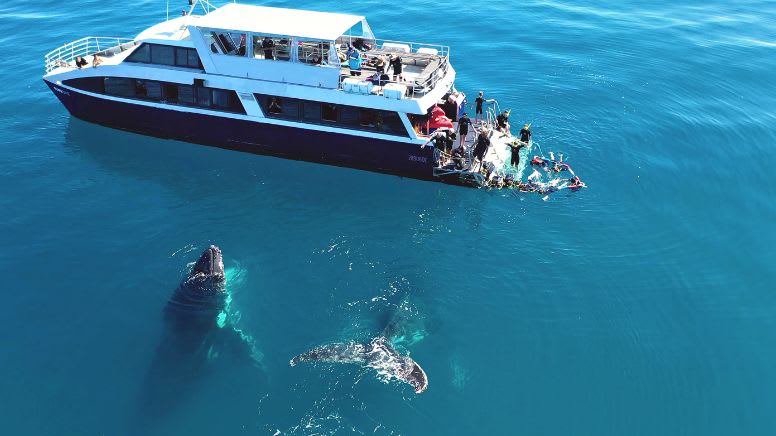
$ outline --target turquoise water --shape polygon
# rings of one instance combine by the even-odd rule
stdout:
[[[0,5],[0,138],[0,270],[5,310],[0,322],[0,424],[3,434],[316,434],[771,435],[776,433],[776,269],[776,184],[772,180],[776,138],[776,5],[767,1],[713,2],[474,2],[438,5],[412,0],[388,7],[377,2],[347,4],[346,11],[366,15],[379,37],[450,44],[459,88],[471,95],[481,89],[512,110],[512,119],[532,121],[534,134],[543,147],[564,152],[590,189],[542,198],[453,187],[358,171],[250,155],[114,131],[71,119],[41,80],[45,52],[86,35],[131,36],[163,18],[165,2],[13,1]],[[261,365],[227,355],[212,357],[186,382],[176,382],[181,395],[149,413],[139,401],[150,388],[146,377],[163,333],[162,310],[192,261],[212,242],[222,247],[230,273],[231,311],[237,326],[253,338]],[[417,397],[407,385],[380,382],[370,371],[347,365],[288,366],[289,358],[322,343],[373,338],[398,311],[410,336],[400,346],[422,365],[430,379],[429,391]],[[342,2],[304,0],[274,5],[337,11]]]

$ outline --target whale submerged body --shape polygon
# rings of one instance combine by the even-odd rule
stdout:
[[[211,364],[215,357],[225,354],[247,362],[252,354],[251,345],[243,335],[224,322],[229,299],[221,250],[215,246],[211,246],[204,251],[168,302],[163,311],[164,332],[147,374],[143,393],[140,398],[144,421],[167,413],[182,401],[191,396],[198,380],[215,367]]]

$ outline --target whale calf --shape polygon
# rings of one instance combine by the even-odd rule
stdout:
[[[376,370],[379,377],[389,380],[396,379],[412,386],[416,394],[422,393],[428,389],[428,378],[422,367],[409,356],[399,353],[395,348],[413,344],[422,339],[423,333],[407,315],[404,304],[400,304],[383,323],[384,327],[380,335],[374,338],[369,343],[352,342],[334,343],[320,346],[292,358],[289,363],[292,367],[300,363],[317,361],[339,363],[353,363]]]
[[[356,363],[377,370],[380,375],[399,380],[412,386],[416,394],[424,393],[428,386],[428,379],[424,370],[409,356],[401,355],[390,345],[390,341],[385,336],[379,336],[367,344],[354,342],[344,343],[337,343],[321,346],[294,357],[290,361],[290,366],[296,366],[299,362],[318,361],[341,363]]]

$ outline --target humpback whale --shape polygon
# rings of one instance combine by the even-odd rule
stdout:
[[[289,362],[292,367],[302,362],[318,361],[338,363],[355,363],[376,370],[379,376],[389,380],[394,378],[412,386],[416,394],[423,393],[428,387],[428,379],[426,374],[419,364],[407,355],[402,355],[394,348],[394,344],[408,341],[406,332],[399,328],[402,324],[401,317],[394,314],[381,334],[373,339],[368,343],[350,342],[342,343],[334,343],[317,347],[309,351],[293,357]]]
[[[144,420],[168,411],[191,394],[197,380],[213,368],[210,362],[222,354],[236,357],[239,361],[254,363],[254,350],[249,337],[227,324],[226,319],[230,298],[226,288],[226,278],[221,250],[213,244],[204,251],[175,291],[163,310],[164,331],[146,378],[145,388],[141,398]]]

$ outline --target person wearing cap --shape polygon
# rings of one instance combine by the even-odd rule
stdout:
[[[490,133],[488,129],[483,129],[479,135],[473,151],[472,164],[478,159],[482,164],[484,157],[487,152],[489,147],[491,144],[489,137]]]
[[[497,116],[497,127],[500,132],[505,133],[509,131],[510,126],[508,120],[509,120],[510,110],[506,110]]]
[[[466,112],[464,112],[462,116],[458,121],[458,130],[460,137],[460,146],[463,146],[465,141],[468,134],[469,126],[471,125],[471,121]]]
[[[520,141],[526,144],[526,145],[530,142],[532,134],[530,130],[530,124],[524,124],[523,128],[521,129],[519,133],[520,137]]]
[[[487,103],[491,103],[496,101],[493,99],[484,99],[484,92],[480,91],[478,96],[475,100],[475,122],[479,120],[479,121],[484,120],[483,115],[483,104],[487,102]]]
[[[508,144],[511,149],[511,165],[516,168],[518,167],[520,158],[519,151],[523,148],[528,145],[527,142],[517,141],[519,140],[515,140]]]

